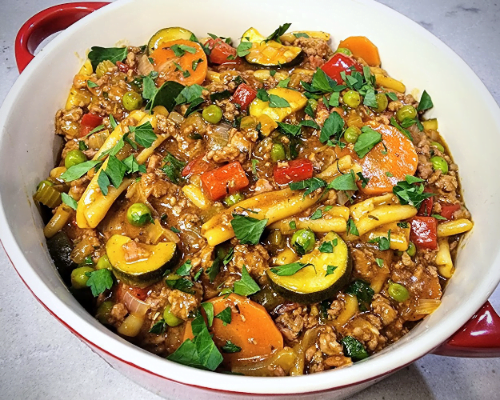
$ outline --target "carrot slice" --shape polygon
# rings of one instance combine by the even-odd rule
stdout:
[[[347,48],[352,52],[355,57],[359,57],[363,59],[368,65],[376,67],[380,66],[381,62],[379,54],[378,49],[369,39],[363,36],[351,36],[341,41],[339,45],[340,48]]]
[[[395,127],[371,121],[365,124],[381,134],[383,140],[375,146],[364,158],[360,159],[354,151],[348,146],[343,149],[335,148],[335,152],[339,158],[346,155],[350,155],[354,161],[361,165],[363,177],[370,178],[364,189],[360,182],[358,185],[363,193],[370,195],[376,195],[391,192],[393,187],[400,181],[404,180],[406,175],[414,175],[416,171],[418,163],[418,157],[413,144],[408,138]]]
[[[207,72],[207,58],[200,44],[192,41],[180,39],[161,44],[150,56],[153,60],[154,69],[160,74],[157,80],[157,85],[161,85],[165,81],[175,81],[184,85],[202,84],[205,79]],[[172,47],[177,50],[178,55],[176,55]]]
[[[214,315],[216,315],[228,307],[232,308],[231,319],[231,323],[224,325],[222,320],[214,318],[213,324],[210,330],[213,335],[214,342],[220,348],[226,344],[228,340],[242,349],[235,353],[223,353],[224,359],[226,364],[231,365],[240,362],[252,360],[260,360],[283,348],[283,337],[264,307],[242,296],[232,294],[227,297],[219,297],[208,300],[214,305]],[[190,339],[194,339],[190,322],[187,322],[183,340]]]

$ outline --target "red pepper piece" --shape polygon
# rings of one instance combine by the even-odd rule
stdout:
[[[127,73],[129,69],[130,69],[128,65],[122,62],[118,61],[117,60],[116,64],[120,72],[122,72]]]
[[[81,130],[80,128],[80,137],[83,137],[87,135],[94,129],[102,123],[103,118],[97,115],[90,113],[83,115],[81,122],[80,123]]]
[[[205,173],[201,175],[201,179],[204,192],[213,200],[218,200],[228,195],[239,191],[249,185],[249,181],[240,163],[238,162],[234,162]]]
[[[437,222],[436,218],[432,217],[417,216],[411,219],[411,228],[410,239],[418,248],[435,249],[437,248]]]
[[[418,214],[420,216],[430,216],[432,213],[433,205],[434,201],[433,197],[429,197],[423,201],[419,209]],[[432,193],[431,189],[425,188],[423,192]]]
[[[210,170],[214,169],[215,166],[213,162],[205,160],[203,155],[192,160],[186,165],[182,171],[181,175],[184,177],[201,174]]]
[[[216,39],[209,39],[205,45],[211,50],[209,57],[210,62],[214,64],[224,64],[228,62],[235,62],[237,58],[237,52],[235,48],[228,44],[224,42],[220,37]]]
[[[242,109],[246,109],[255,98],[257,94],[256,90],[250,86],[244,83],[243,83],[238,86],[232,97],[232,101],[240,105]]]
[[[133,286],[129,286],[122,283],[119,283],[116,293],[117,300],[119,301],[123,300],[123,298],[126,292],[128,292],[135,297],[142,301],[146,299],[148,294],[148,293],[151,289],[150,287],[142,288],[137,287]]]
[[[347,75],[351,75],[352,72],[351,67],[355,66],[354,67],[358,72],[362,73],[363,70],[361,65],[352,59],[352,58],[341,53],[337,53],[328,61],[324,64],[321,68],[330,78],[337,82],[337,84],[342,84],[343,80],[341,76],[341,72],[344,71]]]
[[[461,205],[459,204],[455,204],[451,205],[442,205],[441,208],[441,216],[447,219],[448,220],[452,219],[452,217],[453,213],[461,208]]]
[[[306,159],[299,159],[288,161],[288,166],[280,167],[275,166],[274,171],[274,178],[277,184],[286,184],[292,182],[298,182],[307,179],[312,178],[313,174],[313,166],[312,162]]]

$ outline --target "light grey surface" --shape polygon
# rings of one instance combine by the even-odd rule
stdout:
[[[15,273],[4,252],[0,248],[0,280],[2,287],[0,294],[0,399],[118,399],[160,399],[155,395],[150,393],[125,378],[110,367],[59,323],[36,301]],[[474,1],[432,0],[381,0],[386,4],[419,23],[441,39],[463,58],[484,82],[499,104],[500,102],[500,29],[498,23],[500,19],[500,3],[493,0]],[[441,357],[430,355],[355,396],[356,400],[367,399],[470,399],[497,398],[500,387],[500,359],[466,359]],[[0,101],[2,101],[18,75],[14,59],[14,38],[22,23],[41,9],[57,4],[58,0],[0,0]],[[500,311],[500,289],[492,295],[492,304]],[[481,132],[470,132],[472,140],[479,140]],[[457,117],[472,117],[457,109]],[[384,24],[380,29],[390,29],[390,25]],[[416,53],[414,57],[426,57]]]

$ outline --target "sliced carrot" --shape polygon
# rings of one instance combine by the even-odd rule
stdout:
[[[205,79],[207,72],[207,58],[200,44],[192,41],[180,39],[161,44],[150,56],[153,60],[154,69],[160,74],[157,80],[157,85],[161,85],[165,81],[175,81],[184,85],[202,84]],[[182,55],[176,56],[172,47],[176,45],[178,50],[180,46],[188,46],[183,49],[180,48]],[[191,49],[196,50],[193,54]]]
[[[393,187],[400,181],[404,180],[406,175],[413,175],[416,171],[418,163],[418,157],[413,144],[408,138],[395,127],[371,121],[365,124],[381,134],[383,140],[375,146],[364,158],[360,159],[354,151],[349,147],[342,149],[336,147],[335,151],[338,158],[349,154],[362,168],[362,173],[365,178],[369,178],[367,185],[363,188],[359,182],[358,185],[363,193],[370,195],[376,195],[391,192]]]
[[[360,57],[370,66],[376,67],[380,66],[381,62],[379,54],[378,49],[369,39],[363,36],[351,36],[341,41],[339,45],[340,48],[347,48],[352,52],[355,57]]]
[[[232,294],[228,297],[219,297],[208,300],[214,305],[214,315],[216,315],[228,307],[232,308],[231,319],[231,323],[224,326],[223,321],[215,317],[210,331],[213,335],[214,342],[220,348],[230,341],[237,346],[241,348],[241,351],[234,353],[223,353],[225,363],[229,365],[233,365],[238,362],[253,360],[260,360],[283,348],[283,337],[264,307],[242,296]],[[193,339],[193,335],[190,322],[187,322],[183,340],[189,339]]]

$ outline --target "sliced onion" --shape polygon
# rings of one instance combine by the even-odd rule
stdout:
[[[147,76],[151,73],[150,72],[154,71],[154,68],[147,56],[147,55],[144,54],[139,57],[138,58],[138,62],[137,71],[138,71],[140,75]]]
[[[442,300],[438,299],[419,299],[415,308],[415,313],[418,314],[430,314],[434,312],[440,305]]]
[[[169,114],[168,119],[169,119],[176,123],[180,125],[185,119],[182,115],[177,112],[174,111]]]
[[[345,205],[348,201],[349,200],[345,192],[343,191],[338,191],[337,194],[337,203],[340,205]]]
[[[208,150],[219,150],[225,147],[229,140],[229,133],[232,128],[229,124],[225,123],[221,123],[208,130],[210,138],[208,145]]]
[[[148,304],[140,300],[129,292],[125,290],[125,294],[123,296],[123,302],[128,310],[130,314],[141,317],[145,315],[149,308]]]

